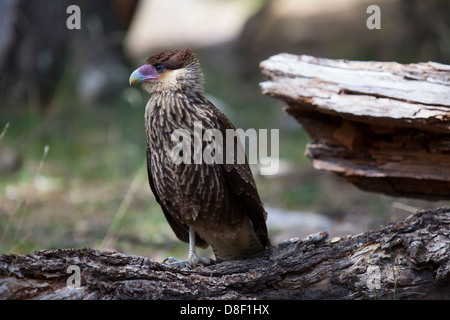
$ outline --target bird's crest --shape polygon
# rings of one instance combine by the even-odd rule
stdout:
[[[167,69],[172,70],[179,69],[185,66],[192,61],[196,59],[195,56],[189,47],[185,47],[184,49],[178,50],[164,50],[153,55],[148,58],[145,63],[147,64],[156,65],[161,64]]]

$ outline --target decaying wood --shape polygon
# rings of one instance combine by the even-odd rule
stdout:
[[[404,65],[393,62],[368,62],[322,59],[309,56],[299,56],[287,54],[278,54],[261,63],[262,71],[270,80],[261,84],[262,93],[287,102],[286,112],[296,118],[314,141],[307,146],[306,154],[312,159],[314,168],[330,171],[343,176],[348,180],[363,189],[398,196],[435,199],[450,199],[450,66],[432,62]]]
[[[255,299],[415,299],[450,298],[450,207],[441,209],[419,212],[404,221],[387,225],[363,234],[328,240],[325,233],[320,233],[303,240],[293,240],[281,243],[257,257],[244,260],[229,261],[206,267],[201,266],[194,269],[170,267],[147,258],[90,249],[41,250],[29,255],[0,255],[0,299]],[[72,265],[79,266],[81,273],[81,287],[69,288],[66,283],[70,275],[66,270]]]

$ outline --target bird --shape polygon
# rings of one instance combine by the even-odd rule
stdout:
[[[198,59],[189,46],[179,50],[164,50],[152,55],[137,69],[130,75],[129,84],[140,84],[151,96],[145,107],[145,123],[147,143],[147,166],[149,185],[169,224],[178,239],[189,244],[188,259],[180,260],[170,257],[163,261],[173,266],[194,268],[199,265],[207,265],[227,260],[242,259],[259,253],[271,247],[266,224],[267,215],[257,190],[254,178],[246,157],[244,161],[237,161],[238,148],[242,147],[239,140],[232,148],[225,148],[224,153],[231,154],[232,161],[217,161],[213,163],[186,161],[179,163],[173,161],[173,149],[179,141],[173,138],[173,132],[181,130],[195,140],[195,123],[200,123],[203,131],[210,129],[218,130],[225,136],[227,130],[236,130],[231,121],[205,97],[204,86],[204,76]],[[212,246],[216,261],[198,255],[195,247],[206,248]],[[193,153],[188,160],[193,160]]]

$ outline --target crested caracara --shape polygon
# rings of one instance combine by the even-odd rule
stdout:
[[[195,161],[195,151],[189,155],[189,161],[177,162],[173,160],[173,150],[180,141],[173,138],[173,133],[178,130],[191,137],[185,141],[201,140],[204,147],[208,139],[197,135],[209,129],[215,129],[222,133],[225,141],[227,129],[235,129],[230,120],[204,96],[203,77],[199,62],[189,47],[179,50],[165,50],[150,56],[145,63],[130,75],[130,84],[141,83],[144,89],[152,95],[146,106],[145,113],[145,121],[147,140],[147,162],[149,183],[152,191],[175,235],[182,241],[189,243],[189,255],[187,260],[181,261],[171,258],[166,259],[171,265],[195,267],[199,263],[209,264],[209,259],[197,257],[195,246],[203,248],[211,246],[218,261],[224,260],[244,258],[264,250],[270,246],[265,220],[267,216],[260,198],[249,166],[245,157],[243,161],[238,161],[237,150],[243,150],[238,138],[232,148],[223,148],[223,160],[210,163]],[[201,131],[195,130],[194,123],[201,124]],[[231,153],[232,162],[224,155]]]

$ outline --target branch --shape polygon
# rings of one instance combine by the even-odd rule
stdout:
[[[393,62],[369,62],[323,59],[307,56],[298,56],[287,54],[279,54],[261,63],[262,71],[270,80],[261,84],[262,93],[287,102],[286,112],[296,118],[313,139],[306,151],[316,169],[330,171],[342,176],[362,189],[397,196],[431,199],[450,199],[450,66],[433,62],[403,65]]]
[[[293,240],[281,243],[257,257],[244,260],[228,261],[209,266],[192,269],[170,267],[147,258],[113,252],[99,251],[87,248],[81,249],[41,250],[29,255],[0,255],[0,299],[255,299],[359,299],[450,298],[450,208],[444,207],[436,210],[421,211],[401,222],[387,225],[363,234],[325,241],[326,233],[321,233],[304,240]],[[67,270],[72,265],[79,266],[81,273],[81,286],[77,288],[67,287],[67,281],[71,275]]]

